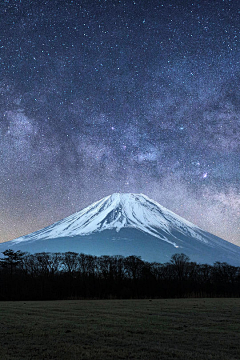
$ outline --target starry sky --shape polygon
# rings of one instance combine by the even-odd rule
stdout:
[[[176,213],[206,230],[240,246],[240,8],[238,1],[230,0],[147,0],[40,0],[1,0],[0,6],[0,242],[7,241],[47,226],[114,192],[143,193]]]

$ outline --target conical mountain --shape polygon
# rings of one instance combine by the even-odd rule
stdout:
[[[191,260],[203,263],[212,263],[216,261],[225,261],[234,265],[240,265],[240,248],[226,241],[203,230],[160,205],[143,194],[125,194],[115,193],[96,202],[84,209],[50,226],[25,236],[0,244],[0,252],[9,249],[27,251],[32,253],[45,251],[54,252],[64,252],[68,251],[81,252],[96,255],[137,255],[148,261],[167,262],[174,253],[184,253],[189,256]]]

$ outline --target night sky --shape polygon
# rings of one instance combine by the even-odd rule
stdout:
[[[143,193],[176,213],[208,231],[240,245],[240,11],[239,2],[234,0],[172,0],[89,0],[83,1],[37,0],[1,0],[0,5],[0,160],[0,242],[9,240],[47,226],[114,192]]]

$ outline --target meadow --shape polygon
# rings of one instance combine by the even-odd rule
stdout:
[[[157,360],[173,359],[204,360],[209,359],[223,360],[240,359],[240,299],[207,298],[203,299],[118,300],[82,300],[30,302],[0,302],[0,360],[43,360],[54,359],[79,360],[142,359]]]

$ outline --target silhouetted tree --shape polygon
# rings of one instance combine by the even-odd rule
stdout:
[[[20,251],[16,251],[16,252],[10,249],[8,250],[4,250],[6,251],[2,252],[5,257],[6,258],[0,259],[1,265],[4,268],[11,273],[9,274],[12,275],[16,270],[18,265],[20,264],[25,253],[19,250]]]
[[[188,256],[182,253],[179,254],[177,253],[171,256],[170,264],[172,264],[174,273],[178,280],[181,281],[185,278],[186,278],[189,267],[190,259]]]
[[[20,251],[16,252],[10,249],[3,252],[3,257],[0,261],[0,300],[36,300],[82,298],[123,298],[162,297],[215,296],[240,296],[240,267],[236,267],[223,262],[217,262],[213,265],[191,263],[189,257],[184,254],[174,254],[169,262],[164,264],[154,263],[149,263],[134,255],[126,257],[120,256],[95,256],[71,252],[63,253],[48,253],[44,252],[34,254],[24,253]]]
[[[136,279],[140,277],[142,273],[142,270],[144,262],[142,260],[140,256],[133,256],[133,255],[125,258],[124,263],[125,271],[129,278],[134,280],[135,283]]]
[[[64,253],[62,261],[65,271],[69,273],[70,274],[77,271],[79,262],[78,261],[78,254],[74,252],[67,252],[65,253]]]

